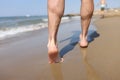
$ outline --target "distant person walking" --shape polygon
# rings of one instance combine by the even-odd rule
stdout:
[[[105,9],[107,5],[106,2],[106,0],[100,0],[100,9],[101,13],[100,11],[101,18],[104,18]]]
[[[65,1],[63,0],[48,0],[48,32],[49,30],[48,39],[48,43],[47,48],[48,46],[48,51],[49,63],[52,63],[61,62],[62,59],[59,59],[59,54],[57,40],[57,35],[59,26],[61,21],[61,17],[63,16],[64,12]],[[81,47],[87,47],[88,45],[87,37],[88,29],[90,24],[94,9],[94,4],[93,0],[81,0],[81,21],[82,31],[80,35],[80,41],[79,43]]]

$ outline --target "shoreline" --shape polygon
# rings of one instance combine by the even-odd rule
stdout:
[[[120,50],[119,52],[120,46],[120,42],[119,44],[120,36],[119,38],[120,30],[119,32],[120,28],[119,25],[120,17],[114,17],[116,16],[107,18],[99,19],[95,19],[91,25],[89,29],[90,43],[88,47],[89,48],[84,49],[80,48],[78,43],[79,39],[79,35],[81,30],[80,27],[80,21],[76,20],[66,23],[60,25],[60,29],[58,33],[58,41],[60,53],[60,55],[64,57],[65,62],[58,64],[48,64],[48,60],[47,49],[46,44],[47,46],[47,39],[48,35],[47,28],[33,32],[29,32],[29,34],[22,34],[25,36],[18,36],[17,39],[15,38],[9,42],[9,38],[7,41],[3,42],[3,45],[0,46],[0,75],[0,79],[3,80],[55,80],[85,80],[89,79],[100,80],[119,80],[120,68],[119,62],[120,60],[119,55],[120,57]],[[97,27],[97,32],[96,30]]]
[[[6,38],[10,39],[9,38],[9,37],[13,37],[15,36],[13,35],[18,36],[25,33],[26,35],[27,31],[29,34],[29,32],[37,30],[42,29],[47,27],[47,21],[48,21],[45,17],[45,19],[41,17],[41,21],[44,21],[36,24],[23,26],[14,27],[8,28],[10,27],[7,28],[6,26],[5,29],[3,29],[1,28],[0,34],[1,32],[0,37],[0,42],[3,38],[3,40]],[[67,23],[71,21],[78,20],[80,19],[80,14],[65,14],[62,19],[61,22],[62,24]],[[105,10],[104,17],[105,15],[105,18],[113,17],[118,16],[120,16],[120,9],[118,8],[112,8],[114,9],[109,9]],[[93,19],[95,19],[95,21],[100,19],[100,10],[95,10],[93,15]],[[37,16],[34,17],[37,19]],[[13,18],[14,20],[14,17]]]

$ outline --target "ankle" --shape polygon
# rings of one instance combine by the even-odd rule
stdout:
[[[50,47],[57,46],[56,41],[53,39],[50,40],[49,38],[47,47]]]
[[[87,35],[84,35],[80,34],[80,39],[83,40],[87,40]]]

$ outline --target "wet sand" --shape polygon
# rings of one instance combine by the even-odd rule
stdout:
[[[89,43],[90,41],[89,47],[84,49],[79,47],[78,41],[79,41],[80,26],[79,21],[75,21],[63,24],[61,24],[60,29],[58,36],[58,41],[61,58],[62,57],[64,58],[64,62],[59,64],[48,64],[47,49],[46,44],[47,46],[47,28],[42,31],[40,31],[30,32],[30,35],[25,35],[28,37],[20,37],[17,39],[15,38],[11,40],[8,40],[1,42],[0,51],[0,80],[120,80],[120,75],[119,77],[120,71],[120,63],[119,65],[120,57],[120,41],[120,21],[120,17],[113,17],[109,18],[106,18],[95,21],[96,29],[91,23],[91,26],[89,30]],[[97,32],[96,30],[97,27]]]

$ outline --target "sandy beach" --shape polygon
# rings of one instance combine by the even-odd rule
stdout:
[[[63,63],[53,64],[48,64],[48,60],[47,49],[46,44],[47,46],[47,41],[48,33],[47,28],[40,30],[35,31],[33,32],[29,32],[25,34],[22,37],[19,35],[15,38],[5,40],[0,42],[0,80],[120,80],[120,75],[119,77],[120,71],[120,63],[119,65],[120,57],[120,50],[119,52],[120,46],[120,21],[119,23],[120,19],[119,15],[114,17],[109,17],[102,19],[97,20],[91,23],[91,25],[89,29],[89,38],[88,38],[90,43],[88,47],[84,49],[80,47],[78,43],[79,39],[79,34],[81,30],[79,20],[72,21],[67,23],[61,24],[58,36],[58,42],[59,46],[60,56],[64,58],[64,62]]]

